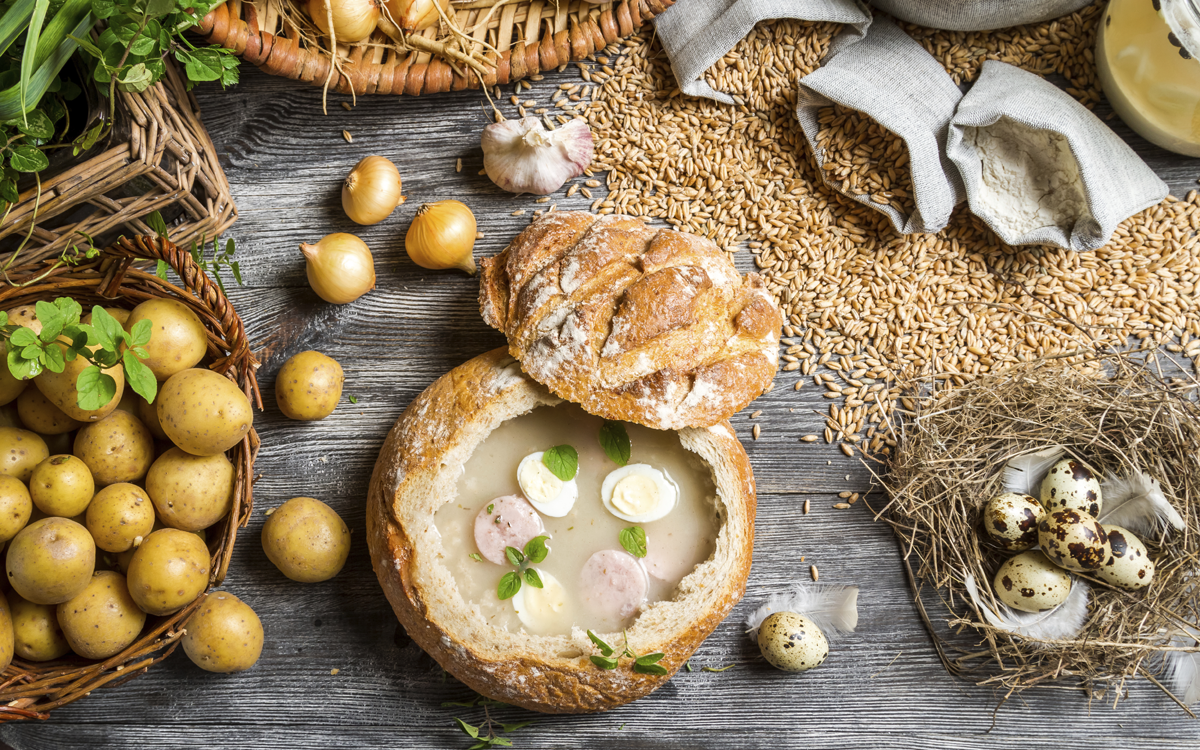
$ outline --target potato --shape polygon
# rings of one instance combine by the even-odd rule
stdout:
[[[20,420],[15,403],[10,403],[5,405],[0,405],[0,427],[13,427],[19,429],[26,429]]]
[[[124,392],[124,371],[120,365],[101,370],[115,380],[116,390],[114,396],[100,408],[93,410],[85,410],[78,405],[78,392],[76,385],[78,377],[90,364],[84,357],[80,356],[65,364],[63,372],[59,373],[46,370],[33,379],[35,386],[56,406],[71,418],[84,422],[95,422],[107,417],[116,407],[120,401]],[[61,344],[56,344],[62,348],[66,348]]]
[[[137,549],[130,561],[127,575],[130,594],[141,609],[149,614],[164,615],[174,612],[191,602],[204,591],[208,583],[211,559],[207,547],[201,539],[194,534],[174,529],[163,529],[150,534]]]
[[[35,467],[50,455],[45,442],[41,437],[30,431],[3,426],[0,430],[0,474],[13,476],[23,482],[28,482]]]
[[[36,310],[35,305],[23,305],[8,310],[8,325],[15,325],[29,328],[36,334],[41,334],[42,326],[36,317]]]
[[[94,571],[96,558],[94,541],[84,526],[70,519],[58,517],[49,517],[30,524],[13,538],[9,544],[6,561],[8,580],[16,592],[29,601],[40,604],[58,604],[72,598],[86,587]]]
[[[153,323],[151,337],[145,348],[148,355],[143,361],[159,381],[166,380],[177,373],[195,366],[204,356],[207,350],[207,331],[200,319],[188,306],[178,300],[157,298],[145,301],[134,308],[124,325],[128,332],[139,322],[146,319]]]
[[[154,458],[154,444],[152,435],[136,416],[122,410],[116,410],[103,420],[83,427],[77,433],[74,444],[74,452],[90,469],[98,487],[116,483],[137,481],[145,476]]]
[[[309,497],[298,497],[285,502],[268,517],[263,527],[261,539],[263,548],[269,560],[287,577],[297,582],[320,582],[334,577],[343,567],[349,554],[350,542],[349,530],[335,511],[323,502]]]
[[[0,344],[0,405],[11,403],[25,391],[30,382],[18,379],[12,375],[7,366],[7,348],[5,344]]]
[[[116,483],[101,489],[95,496],[87,509],[86,526],[98,548],[107,552],[119,553],[133,548],[152,533],[155,521],[154,506],[145,490],[130,483]]]
[[[10,665],[14,655],[15,639],[12,617],[9,605],[5,596],[0,593],[0,672]]]
[[[124,327],[132,311],[120,308],[105,307],[103,309],[120,324]],[[80,319],[83,324],[92,324],[92,314],[90,311]]]
[[[175,447],[167,451],[154,462],[146,476],[146,489],[162,521],[166,526],[187,531],[194,531],[206,528],[224,517],[232,507],[234,482],[234,467],[223,453],[210,456],[194,456]]]
[[[183,450],[194,455],[207,456],[225,452],[241,441],[251,428],[253,420],[253,411],[249,400],[239,387],[226,377],[205,369],[189,369],[174,375],[162,385],[157,400],[157,411],[162,428],[170,440]]]
[[[114,569],[127,575],[130,563],[136,551],[137,545],[123,552],[117,553],[113,562]],[[161,520],[155,517],[151,533],[158,531],[167,527],[162,524]],[[206,529],[190,533],[195,534],[201,541],[206,543],[207,537]]]
[[[308,421],[323,419],[334,411],[341,397],[344,375],[340,364],[328,356],[315,351],[306,351],[293,356],[283,365],[276,379],[275,390],[276,401],[282,413],[290,419]]]
[[[70,645],[66,639],[59,624],[55,605],[40,604],[26,600],[16,593],[8,592],[8,601],[14,634],[14,650],[16,655],[23,659],[40,662],[57,659],[70,652]]]
[[[33,507],[31,496],[24,483],[14,477],[6,475],[0,475],[0,543],[6,542],[14,537],[29,522]]]
[[[139,396],[137,399],[137,409],[136,414],[142,422],[150,431],[153,436],[160,440],[169,440],[160,423],[157,410],[157,405],[149,403]]]
[[[60,409],[52,403],[36,387],[25,390],[17,400],[18,413],[22,423],[27,429],[42,435],[57,435],[69,432],[80,427],[83,423],[68,416]]]
[[[95,573],[86,588],[70,600],[57,606],[57,617],[63,633],[72,650],[81,657],[92,659],[104,659],[119,653],[139,636],[147,615],[140,610],[129,593],[125,577],[118,572],[101,571]]]
[[[48,516],[74,517],[85,512],[95,492],[95,485],[90,471],[83,461],[73,455],[56,455],[48,458],[36,466],[29,482],[29,490],[33,503]]]
[[[261,621],[252,608],[233,595],[226,592],[212,592],[187,623],[186,632],[181,640],[184,651],[195,664],[206,671],[221,673],[232,673],[248,670],[256,663],[262,652],[264,637]]]

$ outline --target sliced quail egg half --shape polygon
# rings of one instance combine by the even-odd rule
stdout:
[[[542,461],[544,452],[536,452],[526,456],[520,463],[517,470],[518,482],[525,496],[538,512],[550,517],[563,517],[570,512],[578,496],[578,487],[575,479],[565,481],[556,476]]]
[[[539,570],[538,575],[543,585],[540,589],[525,582],[511,599],[512,605],[522,624],[534,634],[545,634],[561,632],[569,629],[572,623],[568,621],[567,598],[566,590],[554,576],[547,572]]]
[[[606,508],[615,516],[626,521],[637,523],[648,523],[662,518],[675,508],[678,497],[678,488],[662,471],[646,464],[632,464],[613,471],[606,476],[602,485],[602,500]]]

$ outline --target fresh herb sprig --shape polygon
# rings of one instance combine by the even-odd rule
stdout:
[[[637,558],[645,558],[648,552],[647,543],[647,538],[644,529],[637,525],[622,529],[619,533],[619,541],[621,545],[628,553]]]
[[[490,707],[504,707],[505,703],[477,695],[474,699],[467,701],[452,701],[442,703],[442,707],[462,707],[467,708],[482,707],[485,713],[481,725],[473,725],[457,717],[452,717],[458,729],[476,742],[468,750],[483,750],[496,747],[512,747],[512,740],[501,734],[510,734],[535,723],[534,721],[524,720],[511,723],[505,723],[493,718],[490,712]]]
[[[506,560],[518,570],[505,573],[498,584],[497,595],[500,600],[510,599],[519,591],[523,581],[532,587],[542,589],[544,585],[536,569],[528,566],[540,563],[546,559],[550,551],[546,543],[549,537],[543,535],[535,537],[527,542],[523,551],[511,546],[505,548]]]
[[[600,655],[590,655],[592,663],[606,670],[615,670],[619,664],[619,659],[626,657],[634,660],[632,668],[634,672],[652,675],[667,675],[667,670],[658,663],[665,655],[661,652],[639,655],[629,648],[627,633],[623,633],[624,637],[624,644],[619,652],[612,646],[601,639],[589,629],[587,634],[592,643],[601,651]]]
[[[213,277],[223,294],[227,292],[220,272],[222,268],[228,269],[239,286],[243,285],[239,262],[233,259],[236,248],[233,238],[226,240],[222,250],[220,237],[212,239],[211,250],[206,250],[206,239],[202,234],[199,243],[193,242],[190,252],[195,263],[204,271]]]
[[[599,433],[599,442],[607,457],[620,466],[628,465],[631,455],[631,443],[626,428],[622,423],[609,420],[602,424]]]
[[[151,321],[139,321],[128,333],[103,307],[93,306],[91,324],[80,323],[82,308],[74,299],[63,297],[50,302],[38,301],[35,305],[36,318],[41,325],[40,334],[30,328],[9,324],[8,314],[0,310],[0,337],[7,347],[6,364],[11,374],[18,379],[31,379],[45,371],[62,373],[67,363],[82,358],[90,364],[78,374],[76,383],[78,407],[87,410],[99,409],[111,401],[116,394],[116,380],[104,371],[119,365],[123,368],[126,382],[148,402],[153,402],[157,393],[157,382],[152,372],[142,361],[148,354],[144,347],[152,337]]]
[[[563,444],[551,448],[543,452],[542,463],[557,477],[564,482],[569,481],[575,477],[578,471],[578,454],[574,446]]]

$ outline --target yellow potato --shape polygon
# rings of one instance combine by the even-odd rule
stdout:
[[[116,483],[108,486],[97,492],[87,509],[86,526],[95,541],[97,547],[107,552],[119,553],[133,548],[152,533],[155,521],[154,506],[147,493],[141,488],[129,483]]]
[[[31,496],[24,483],[14,477],[6,475],[0,475],[0,543],[6,542],[14,537],[29,522],[33,507]]]
[[[290,419],[308,421],[323,419],[334,411],[341,397],[344,375],[341,365],[328,356],[315,351],[306,351],[293,356],[283,365],[276,379],[275,390],[277,404],[284,415]]]
[[[36,434],[26,430],[8,427],[0,427],[0,474],[13,476],[26,483],[31,476],[34,468],[42,461],[49,457],[49,452],[44,440]]]
[[[104,310],[120,324],[124,327],[130,315],[130,311],[122,308],[104,307]],[[85,324],[92,324],[92,313],[89,312],[81,318],[81,322]]]
[[[142,422],[150,431],[154,437],[160,440],[169,440],[160,423],[156,404],[151,404],[139,396],[137,399],[137,409],[136,413]]]
[[[4,595],[0,593],[0,672],[10,665],[14,655],[15,639],[12,617],[7,599]]]
[[[0,405],[11,403],[23,393],[28,385],[28,381],[18,379],[9,372],[7,361],[7,348],[5,344],[0,344]]]
[[[92,659],[104,659],[119,653],[139,636],[147,615],[140,610],[130,595],[124,576],[117,572],[101,571],[95,573],[86,588],[72,599],[57,606],[57,617],[63,633],[72,650],[81,657]]]
[[[164,615],[177,611],[200,595],[208,584],[211,560],[206,544],[195,534],[174,529],[163,529],[153,533],[142,542],[133,555],[128,568],[128,582],[130,593],[140,608],[149,614]]]
[[[253,422],[253,411],[249,400],[239,387],[226,377],[205,369],[189,369],[174,375],[163,384],[156,399],[158,414],[162,428],[170,440],[183,450],[194,455],[207,456],[225,452],[241,441],[248,434]]]
[[[8,601],[14,635],[14,650],[16,655],[25,660],[40,662],[59,658],[70,652],[70,645],[67,641],[58,622],[56,606],[30,602],[14,592],[8,592]]]
[[[74,441],[74,452],[90,469],[98,487],[124,482],[134,482],[144,477],[154,458],[154,444],[152,435],[136,416],[122,410],[116,410],[102,421],[87,425],[80,429]]]
[[[24,598],[39,604],[57,604],[70,599],[84,589],[90,580],[95,567],[95,543],[85,527],[69,518],[49,517],[30,524],[13,538],[8,546],[6,562],[8,580],[14,590]]]
[[[116,385],[116,391],[111,400],[100,408],[93,410],[82,409],[78,404],[78,392],[76,385],[79,374],[91,365],[84,357],[80,356],[65,364],[63,372],[57,374],[46,369],[34,379],[34,384],[49,400],[69,417],[84,422],[96,422],[106,417],[114,410],[121,399],[124,391],[124,369],[119,365],[103,370],[103,373],[112,377]],[[66,348],[61,344],[56,344],[62,348]]]
[[[268,559],[287,577],[298,582],[321,582],[336,576],[347,560],[350,546],[350,531],[335,511],[323,502],[309,497],[298,497],[285,502],[269,516],[263,526],[261,542]]]
[[[57,435],[69,432],[80,427],[83,423],[68,416],[60,409],[52,403],[36,388],[25,390],[17,400],[17,410],[22,423],[27,429],[42,435]]]
[[[114,561],[114,569],[127,575],[130,563],[137,549],[137,545],[127,550],[116,554]],[[157,517],[155,517],[151,533],[167,528]],[[207,537],[206,529],[193,532],[201,541],[206,543]]]
[[[209,527],[227,514],[232,506],[233,498],[234,467],[223,453],[210,456],[194,456],[175,447],[167,451],[154,462],[146,477],[146,490],[153,501],[159,517],[166,526],[187,531],[194,531]]]
[[[235,596],[226,592],[214,592],[209,594],[188,622],[182,643],[185,653],[200,668],[210,672],[231,673],[249,670],[261,656],[264,639],[263,627],[259,618],[251,608]]]
[[[145,346],[148,355],[143,361],[161,382],[177,373],[195,366],[204,356],[207,350],[207,331],[200,319],[188,306],[178,300],[158,298],[143,302],[133,309],[124,325],[128,332],[139,322],[146,319],[153,323],[151,338]]]
[[[36,310],[34,305],[23,305],[8,310],[8,324],[29,328],[36,334],[41,334],[42,326],[36,317]]]
[[[50,516],[73,517],[85,512],[95,492],[95,486],[91,473],[85,463],[76,456],[68,455],[55,455],[38,464],[30,479],[29,490],[33,503],[43,512]]]

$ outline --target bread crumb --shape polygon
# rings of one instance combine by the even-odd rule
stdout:
[[[330,670],[330,674],[333,675],[338,675],[340,671],[339,669],[335,668]]]

